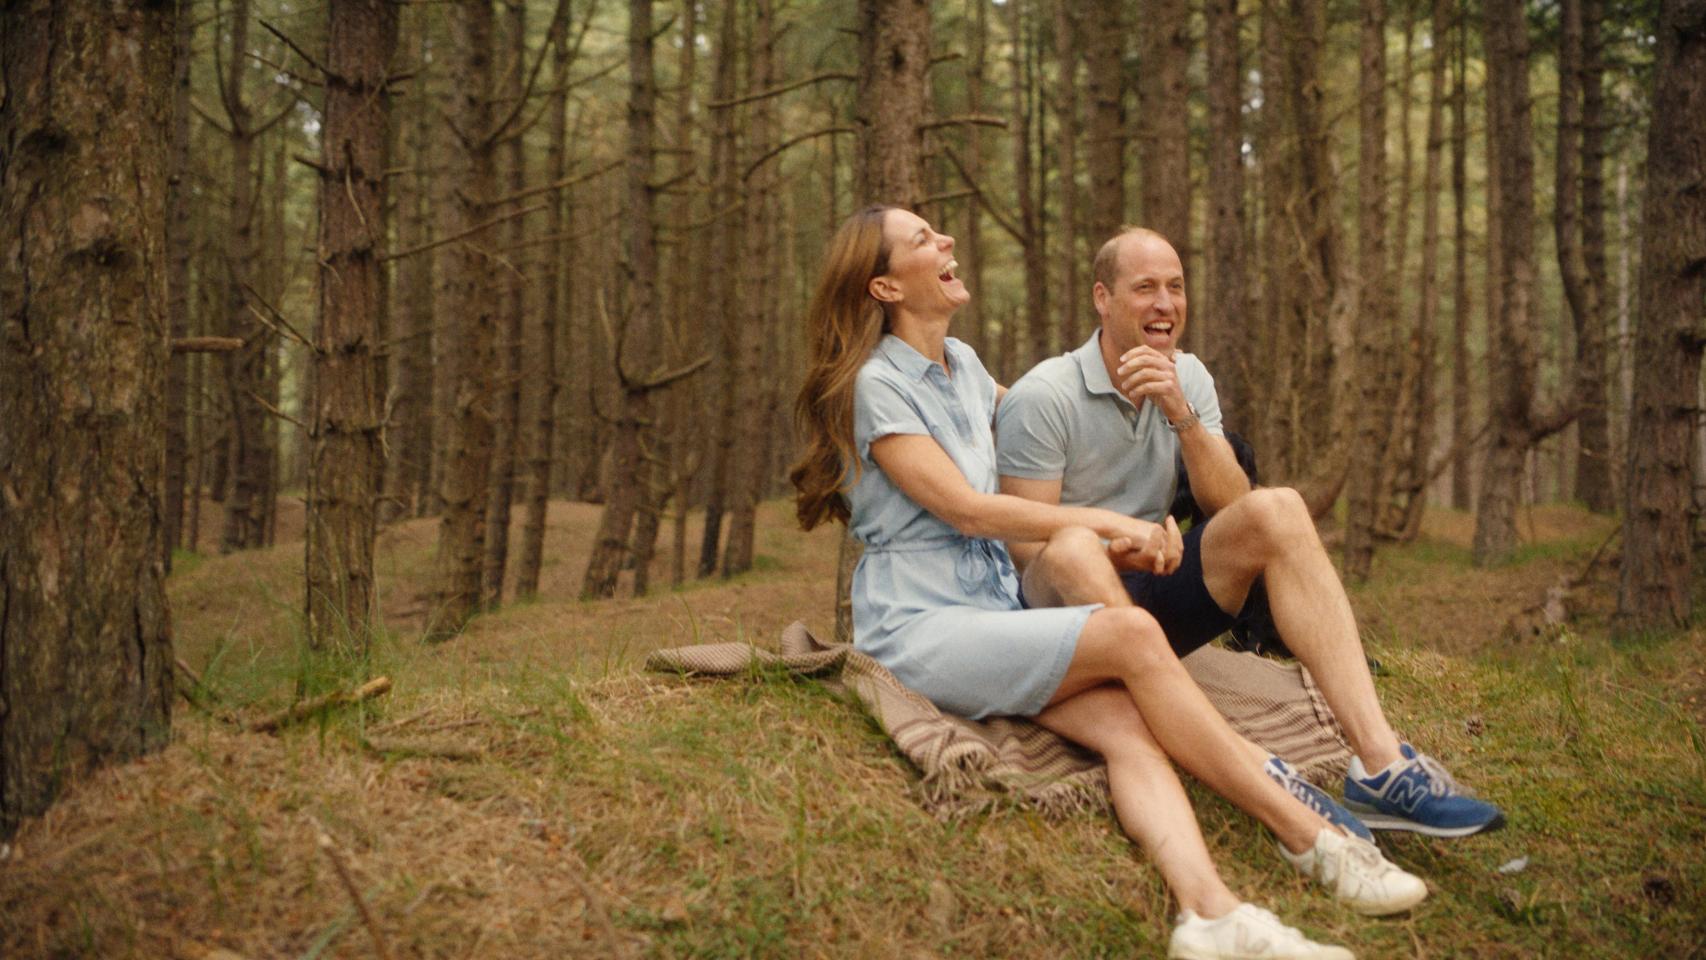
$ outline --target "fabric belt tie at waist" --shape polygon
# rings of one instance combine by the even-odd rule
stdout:
[[[971,537],[942,537],[919,540],[913,540],[866,547],[866,553],[930,551],[959,547],[959,552],[955,559],[955,573],[959,586],[968,593],[985,592],[997,597],[1012,599],[1005,585],[1005,577],[1015,574],[1008,552],[1002,544],[989,538]]]

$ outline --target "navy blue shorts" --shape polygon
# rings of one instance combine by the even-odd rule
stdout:
[[[1120,578],[1135,605],[1150,613],[1158,622],[1176,655],[1182,658],[1230,629],[1240,617],[1222,610],[1204,584],[1200,539],[1211,520],[1195,525],[1182,535],[1183,551],[1180,567],[1169,576],[1137,571],[1121,571]],[[1246,608],[1260,603],[1263,596],[1262,581],[1258,577],[1246,601]],[[1027,606],[1021,590],[1021,603]]]
[[[1211,520],[1195,525],[1183,535],[1183,553],[1179,568],[1168,576],[1139,571],[1122,571],[1119,576],[1134,604],[1148,612],[1157,620],[1175,653],[1182,658],[1227,631],[1236,621],[1237,617],[1222,610],[1208,590],[1204,581],[1200,539]]]

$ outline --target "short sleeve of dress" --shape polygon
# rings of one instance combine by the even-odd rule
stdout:
[[[1067,456],[1067,421],[1063,403],[1048,386],[1036,379],[1023,378],[1007,391],[996,413],[996,439],[998,470],[999,475],[1041,480],[1062,479]]]
[[[1213,378],[1199,358],[1191,354],[1184,354],[1181,358],[1180,370],[1181,388],[1199,416],[1202,426],[1213,436],[1224,437],[1223,417]]]
[[[872,374],[868,366],[856,379],[854,405],[854,441],[860,461],[871,463],[870,447],[875,441],[891,435],[929,435],[928,426],[910,398],[899,386],[882,377]]]

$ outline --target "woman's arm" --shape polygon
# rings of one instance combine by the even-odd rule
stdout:
[[[1165,530],[1157,525],[1103,509],[1053,505],[1004,494],[986,494],[975,490],[941,446],[928,435],[892,434],[872,442],[871,455],[881,469],[908,497],[966,536],[986,537],[1014,541],[1044,541],[1063,527],[1085,526],[1116,545],[1123,540],[1126,548],[1147,543],[1159,533],[1165,543]],[[1161,559],[1161,566],[1176,567],[1177,557]],[[1171,551],[1157,551],[1158,558]]]

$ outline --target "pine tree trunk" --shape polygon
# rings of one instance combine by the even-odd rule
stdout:
[[[1575,478],[1576,496],[1596,513],[1611,514],[1617,507],[1613,478],[1618,462],[1612,456],[1610,382],[1611,358],[1616,355],[1604,335],[1607,307],[1608,274],[1606,266],[1604,176],[1606,118],[1604,105],[1601,24],[1603,13],[1602,0],[1581,0],[1582,99],[1581,172],[1582,260],[1585,284],[1596,304],[1594,336],[1598,346],[1597,357],[1579,349],[1578,362],[1586,366],[1584,384],[1590,377],[1595,384],[1592,402],[1583,407],[1579,424],[1579,453]]]
[[[1189,267],[1195,257],[1191,227],[1190,131],[1189,90],[1187,72],[1191,57],[1190,31],[1191,17],[1186,0],[1143,0],[1135,5],[1139,22],[1139,62],[1143,68],[1137,83],[1137,148],[1140,177],[1141,223],[1167,236],[1185,264],[1188,294],[1199,288]],[[1205,312],[1192,314],[1184,333],[1189,349],[1200,352],[1211,316]]]
[[[626,206],[622,219],[625,253],[622,279],[626,294],[615,356],[624,394],[612,444],[612,470],[605,503],[581,590],[582,599],[613,597],[622,563],[630,554],[630,537],[641,490],[649,475],[643,452],[643,433],[654,416],[653,386],[646,381],[654,372],[659,330],[656,293],[657,273],[654,167],[653,153],[656,85],[653,69],[652,3],[648,0],[630,0],[628,40],[629,90],[626,133]]]
[[[705,394],[702,379],[696,376],[679,383],[670,395],[671,453],[670,470],[674,504],[670,565],[671,586],[678,589],[686,580],[687,523],[694,477],[701,459],[697,442],[701,421],[696,415]],[[668,221],[676,225],[678,274],[668,288],[674,298],[667,314],[676,331],[676,343],[690,344],[687,353],[698,353],[700,344],[711,342],[699,312],[692,309],[702,268],[701,245],[687,234],[694,209],[691,194],[678,194]],[[675,177],[691,178],[695,163],[694,114],[696,110],[697,56],[699,31],[698,0],[681,0],[681,42],[678,60],[678,86],[675,124],[677,153]]]
[[[1387,251],[1386,157],[1385,60],[1386,23],[1384,0],[1361,0],[1358,191],[1358,285],[1355,430],[1350,459],[1358,465],[1349,478],[1342,575],[1348,583],[1365,583],[1371,570],[1381,488],[1381,474],[1392,417],[1391,392],[1387,388],[1394,312],[1388,274]]]
[[[1301,179],[1298,163],[1298,144],[1285,86],[1288,76],[1284,39],[1290,30],[1286,0],[1261,0],[1258,60],[1262,94],[1256,141],[1257,168],[1262,209],[1257,258],[1262,270],[1254,282],[1259,286],[1259,339],[1255,355],[1263,361],[1253,365],[1252,395],[1263,398],[1251,410],[1255,446],[1262,456],[1264,477],[1290,479],[1302,472],[1295,456],[1299,448],[1299,412],[1294,381],[1305,332],[1295,302],[1302,293],[1302,252],[1294,238],[1298,236],[1296,191]]]
[[[1085,50],[1088,108],[1085,141],[1089,182],[1088,230],[1094,249],[1112,237],[1127,220],[1124,180],[1124,156],[1128,137],[1124,101],[1127,84],[1122,61],[1127,37],[1127,4],[1121,0],[1090,0],[1084,4],[1083,20],[1096,26],[1085,34]]]
[[[532,339],[524,378],[527,424],[531,427],[524,443],[528,458],[523,499],[526,505],[515,594],[518,599],[528,599],[538,594],[550,494],[558,392],[557,329],[566,322],[562,269],[567,257],[565,198],[558,192],[547,194],[546,235],[552,238],[539,278],[544,300],[531,328]],[[553,21],[547,40],[552,52],[552,75],[547,109],[548,141],[546,168],[546,182],[561,182],[567,172],[567,88],[571,60],[568,46],[566,16],[560,13]]]
[[[1445,96],[1445,72],[1452,43],[1449,0],[1432,0],[1430,37],[1432,41],[1422,199],[1423,211],[1421,266],[1417,281],[1420,303],[1404,385],[1407,415],[1396,431],[1408,437],[1408,451],[1391,490],[1391,507],[1382,527],[1402,543],[1412,541],[1419,533],[1427,496],[1435,431],[1435,357],[1440,296],[1438,273],[1441,162],[1444,146],[1443,115]]]
[[[1451,507],[1465,511],[1472,505],[1470,437],[1473,431],[1472,423],[1470,369],[1468,346],[1473,308],[1469,292],[1467,261],[1468,235],[1466,219],[1468,201],[1466,177],[1467,157],[1467,101],[1468,19],[1467,0],[1461,0],[1457,7],[1456,41],[1452,49],[1454,63],[1451,177],[1454,216],[1453,243],[1452,400],[1451,439],[1453,453],[1451,480]]]
[[[859,61],[855,121],[860,146],[854,174],[860,203],[886,202],[912,207],[924,197],[922,170],[923,137],[922,126],[927,115],[927,73],[930,55],[930,6],[923,0],[858,0]]]
[[[1249,295],[1244,188],[1243,82],[1239,37],[1240,25],[1237,0],[1209,0],[1206,9],[1207,87],[1209,122],[1207,173],[1209,243],[1206,260],[1208,282],[1199,286],[1206,294],[1201,314],[1216,316],[1212,369],[1227,427],[1249,435],[1254,412],[1251,363],[1253,358],[1269,359],[1254,351],[1258,322],[1252,313]]]
[[[190,67],[195,31],[188,0],[177,0],[173,48],[173,90],[170,139],[170,175],[167,200],[166,241],[168,258],[166,311],[172,340],[187,336],[190,305],[190,265],[192,242],[189,195],[190,157]],[[162,557],[166,573],[171,572],[173,551],[180,546],[183,523],[186,467],[186,376],[189,354],[171,353],[165,387],[165,464],[162,527]]]
[[[489,0],[461,0],[451,9],[451,89],[450,120],[460,145],[446,174],[448,182],[440,238],[468,235],[464,240],[446,245],[453,252],[442,266],[443,284],[439,292],[444,348],[440,360],[445,369],[450,408],[440,492],[443,508],[437,546],[437,592],[427,628],[429,638],[444,639],[460,630],[481,604],[486,512],[494,430],[496,318],[490,281],[495,265],[480,245],[496,243],[497,230],[473,230],[490,219],[494,183],[492,87],[493,19]]]
[[[1059,183],[1059,242],[1056,256],[1059,264],[1059,289],[1062,308],[1056,311],[1056,345],[1059,350],[1071,349],[1087,336],[1086,316],[1089,290],[1080,290],[1083,259],[1076,243],[1081,231],[1077,179],[1077,143],[1080,136],[1078,117],[1078,68],[1081,40],[1074,11],[1077,5],[1073,0],[1052,0],[1054,52],[1057,65],[1057,77],[1055,90],[1057,161],[1055,175]]]
[[[1533,250],[1533,155],[1527,70],[1529,43],[1520,0],[1488,0],[1484,9],[1488,70],[1488,102],[1491,181],[1497,186],[1489,206],[1489,247],[1498,249],[1497,267],[1488,275],[1498,283],[1497,307],[1488,311],[1492,332],[1488,361],[1492,395],[1493,439],[1483,476],[1477,510],[1473,554],[1477,566],[1506,561],[1516,548],[1516,507],[1527,454],[1535,440],[1530,416],[1536,376],[1535,327],[1531,304],[1535,266]]]
[[[738,298],[741,312],[736,324],[735,384],[737,411],[737,433],[729,485],[729,524],[722,565],[724,578],[746,572],[752,568],[757,506],[769,476],[765,453],[770,409],[763,404],[764,383],[779,376],[779,372],[763,363],[764,349],[776,336],[771,296],[766,291],[773,286],[776,257],[774,194],[780,189],[773,160],[754,169],[749,159],[741,167],[754,171],[747,179],[740,285],[747,294]],[[750,45],[752,89],[761,91],[775,85],[774,19],[770,0],[754,0],[755,16]],[[777,134],[775,99],[767,98],[751,103],[745,124],[747,152],[754,160],[767,154]]]
[[[377,347],[384,328],[382,295],[384,268],[379,258],[386,240],[386,135],[390,105],[387,76],[397,36],[396,7],[388,0],[350,0],[329,5],[326,87],[319,186],[319,313],[313,340],[306,518],[306,620],[310,648],[366,656],[375,599],[373,561],[377,498],[384,473],[382,363]]]
[[[1011,126],[1014,178],[1017,191],[1019,238],[1023,255],[1024,281],[1024,328],[1030,344],[1023,359],[1006,352],[1002,358],[1004,370],[1011,376],[1016,376],[1048,354],[1048,265],[1042,230],[1042,211],[1038,197],[1033,138],[1038,136],[1041,124],[1037,116],[1034,48],[1036,44],[1034,28],[1027,32],[1019,3],[1011,3],[1009,7],[1013,38],[1011,46]]]
[[[1580,398],[1584,410],[1593,409],[1604,412],[1605,386],[1603,378],[1605,346],[1601,292],[1590,277],[1583,251],[1583,235],[1581,207],[1583,40],[1581,0],[1562,0],[1557,58],[1559,81],[1554,180],[1554,230],[1556,254],[1565,297],[1575,326],[1577,363],[1590,374],[1589,383],[1593,392]],[[1578,459],[1578,470],[1592,471],[1589,455]]]
[[[0,461],[6,504],[0,511],[0,828],[0,840],[11,839],[24,818],[42,813],[68,784],[94,769],[164,747],[169,741],[173,653],[164,579],[159,491],[163,479],[165,387],[169,360],[165,246],[173,82],[173,4],[163,3],[64,4],[33,0],[7,4],[0,14],[0,142],[6,145],[0,175],[0,324],[6,344],[0,355]]]
[[[249,0],[233,0],[231,42],[226,57],[225,101],[231,151],[229,226],[224,254],[227,262],[226,335],[244,339],[244,348],[224,355],[232,439],[230,471],[231,489],[226,500],[221,549],[226,552],[259,546],[264,542],[265,416],[256,398],[264,394],[266,358],[272,340],[265,328],[252,317],[246,286],[251,282],[258,254],[254,234],[257,213],[251,113],[244,99],[243,79],[248,61]]]
[[[966,220],[962,242],[964,264],[961,271],[972,297],[971,302],[961,309],[963,335],[989,366],[994,370],[988,311],[982,301],[985,291],[983,283],[983,209],[981,200],[974,200],[966,204]],[[969,62],[966,79],[968,112],[974,115],[983,114],[986,105],[988,34],[988,3],[983,0],[966,0],[971,9],[968,24]],[[972,171],[984,170],[986,156],[981,125],[967,127],[967,162]]]
[[[1706,298],[1706,150],[1706,127],[1682,119],[1706,117],[1706,3],[1701,0],[1660,0],[1650,129],[1647,140],[1647,189],[1643,206],[1640,293],[1641,312],[1635,358],[1641,373],[1634,386],[1618,612],[1624,628],[1637,630],[1686,626],[1692,615],[1692,539],[1698,512],[1691,489],[1695,418],[1698,412],[1698,381],[1706,330],[1701,307]]]
[[[735,318],[739,309],[734,297],[729,257],[710,257],[708,282],[712,302],[718,305],[716,339],[719,348],[717,413],[704,449],[710,478],[697,572],[702,579],[717,570],[725,506],[728,496],[736,431],[735,380]],[[737,60],[736,0],[724,0],[720,13],[717,58],[712,81],[711,202],[712,211],[730,211],[737,195],[735,108],[727,103],[734,97]],[[711,227],[714,250],[737,250],[739,219],[731,212],[715,217]]]
[[[501,234],[507,237],[505,261],[497,280],[501,293],[499,304],[498,353],[501,370],[493,419],[493,451],[486,509],[482,604],[488,611],[501,604],[508,558],[511,509],[515,496],[520,437],[522,352],[526,328],[527,280],[526,217],[515,217],[506,223]],[[503,32],[508,47],[499,92],[500,102],[509,105],[518,102],[523,92],[523,72],[526,68],[526,4],[520,0],[505,0]],[[508,194],[519,193],[527,187],[524,141],[519,129],[505,134],[504,147]],[[521,200],[493,213],[512,213],[525,205]]]
[[[394,301],[392,350],[397,358],[393,380],[395,433],[390,460],[396,463],[395,480],[386,487],[399,502],[392,504],[400,516],[424,517],[432,511],[436,497],[431,481],[431,463],[436,434],[443,430],[433,411],[433,259],[431,254],[416,254],[399,261],[395,268],[400,296]],[[432,202],[435,179],[429,170],[435,159],[431,145],[433,112],[427,78],[423,73],[413,81],[404,104],[406,161],[414,171],[400,181],[407,187],[399,206],[399,246],[407,249],[432,240]],[[401,13],[414,22],[412,42],[407,47],[419,62],[431,46],[423,7]]]

